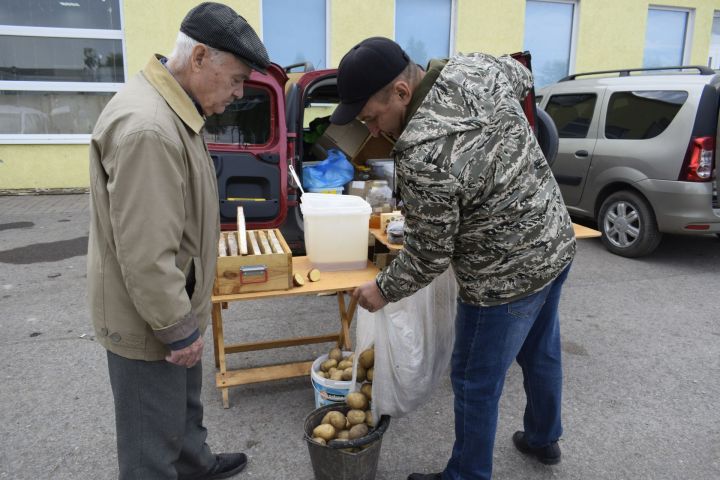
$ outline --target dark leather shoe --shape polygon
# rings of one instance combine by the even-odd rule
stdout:
[[[244,469],[247,463],[247,456],[243,453],[223,453],[216,455],[216,463],[206,474],[198,478],[198,480],[215,480],[233,477]]]
[[[442,473],[425,474],[419,473],[413,473],[408,476],[407,480],[441,480],[442,478]]]
[[[552,442],[551,444],[541,447],[532,447],[526,442],[523,431],[517,431],[512,435],[512,440],[516,449],[525,454],[532,455],[536,457],[541,463],[548,465],[554,465],[559,463],[561,458],[561,451],[557,442]]]

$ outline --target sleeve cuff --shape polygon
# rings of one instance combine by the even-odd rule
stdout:
[[[382,297],[386,302],[390,303],[390,302],[385,293],[384,293],[380,284],[379,276],[380,275],[376,276],[375,282],[379,292]]]
[[[192,335],[199,328],[198,319],[194,312],[191,311],[176,323],[168,327],[152,331],[157,339],[164,344],[169,346],[176,342],[183,341]]]
[[[198,339],[200,335],[199,329],[195,329],[195,331],[188,337],[182,340],[177,341],[167,345],[171,350],[180,350],[190,345]]]

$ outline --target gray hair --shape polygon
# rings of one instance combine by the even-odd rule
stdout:
[[[203,44],[195,40],[182,32],[179,32],[176,41],[174,49],[168,58],[168,62],[185,68],[189,63],[193,48],[198,45]],[[210,58],[212,61],[216,61],[218,56],[222,53],[222,51],[206,45],[210,54]]]

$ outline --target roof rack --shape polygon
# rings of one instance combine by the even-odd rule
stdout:
[[[569,75],[559,80],[559,82],[574,80],[578,77],[585,76],[617,73],[619,77],[623,77],[630,76],[630,72],[658,71],[671,70],[697,70],[700,75],[713,75],[717,73],[714,70],[706,66],[690,65],[687,66],[652,67],[627,69],[611,70],[600,71],[581,73]]]

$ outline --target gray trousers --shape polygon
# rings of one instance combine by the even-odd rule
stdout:
[[[207,431],[202,425],[203,407],[201,401],[202,369],[201,362],[190,369],[161,361],[130,360],[107,351],[108,366],[115,407],[118,460],[120,480],[172,480],[197,477],[207,472],[215,464],[215,457],[206,443]]]

